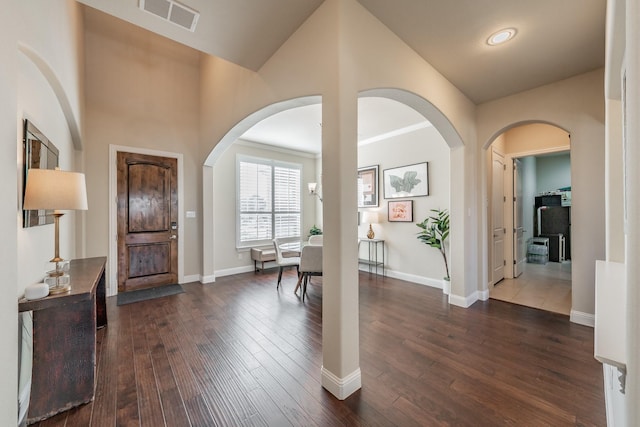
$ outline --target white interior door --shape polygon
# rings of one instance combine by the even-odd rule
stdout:
[[[504,157],[495,151],[492,151],[492,250],[492,283],[495,284],[504,278],[504,270],[505,260],[504,251],[505,247],[504,208],[505,199],[504,190],[504,172],[505,170]]]
[[[518,277],[523,271],[524,266],[526,262],[526,244],[524,234],[526,230],[523,228],[524,219],[522,197],[523,199],[522,170],[522,162],[518,159],[513,159],[513,183],[514,189],[513,210],[514,216],[513,220],[514,228],[514,244],[513,253],[514,265],[513,278]]]

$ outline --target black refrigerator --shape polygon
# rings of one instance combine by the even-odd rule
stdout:
[[[549,261],[558,262],[571,259],[571,206],[561,206],[561,196],[557,195],[549,196],[537,196],[535,199],[535,211],[534,232],[536,236],[549,238]]]

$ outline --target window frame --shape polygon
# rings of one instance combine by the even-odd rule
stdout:
[[[287,236],[283,238],[289,241],[301,241],[303,220],[302,182],[303,178],[303,166],[301,163],[289,162],[270,158],[254,156],[243,154],[236,154],[236,210],[235,214],[236,220],[236,249],[241,250],[256,247],[271,245],[276,231],[276,214],[299,214],[298,236]],[[241,211],[241,200],[240,196],[241,188],[241,168],[240,166],[242,162],[269,166],[271,171],[271,206],[270,211],[255,211],[258,213],[269,214],[271,221],[271,237],[266,239],[241,241],[241,214],[252,213],[251,211]],[[299,203],[297,211],[276,211],[275,197],[276,199],[275,176],[274,171],[276,167],[298,170],[299,172],[298,190],[299,196]]]

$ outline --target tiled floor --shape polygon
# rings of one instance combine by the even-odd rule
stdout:
[[[558,263],[550,262],[545,265],[527,263],[521,276],[515,279],[505,279],[496,284],[490,292],[490,297],[496,299],[545,310],[569,315],[571,308],[571,262]]]

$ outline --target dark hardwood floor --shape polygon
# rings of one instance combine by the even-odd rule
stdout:
[[[118,307],[113,297],[108,299],[109,327],[99,331],[96,400],[41,422],[39,426],[413,426],[453,425],[458,426],[606,426],[601,365],[593,359],[593,329],[569,323],[569,317],[489,299],[464,309],[448,305],[440,290],[364,273],[360,275],[360,347],[362,389],[343,402],[337,400],[320,386],[322,278],[314,278],[304,303],[292,292],[296,281],[295,272],[285,272],[282,290],[276,291],[276,270],[218,278],[215,284],[202,285],[198,283],[183,285],[186,293]]]

